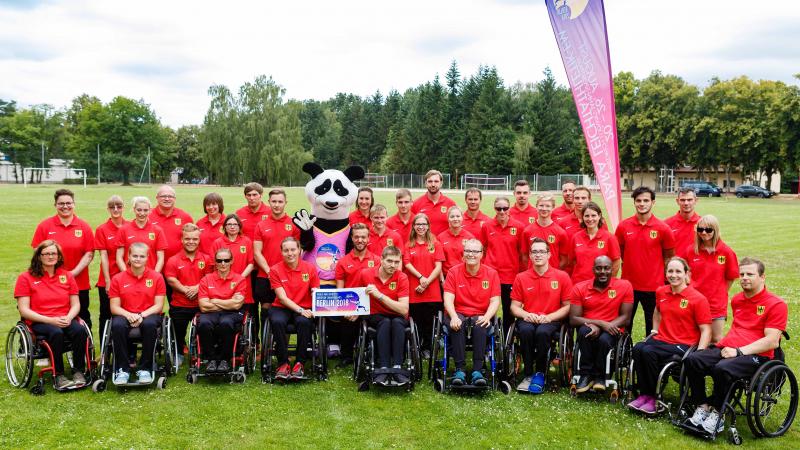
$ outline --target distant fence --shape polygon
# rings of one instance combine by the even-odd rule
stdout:
[[[523,179],[527,180],[531,187],[531,191],[560,191],[562,183],[568,180],[574,181],[578,185],[584,185],[594,189],[598,188],[593,177],[581,174],[566,174],[544,175],[537,174],[513,175],[483,174],[470,173],[461,175],[455,179],[451,178],[451,174],[445,173],[443,177],[442,189],[465,189],[473,187],[488,191],[494,190],[503,191],[513,191],[515,181]],[[425,189],[424,174],[394,174],[366,173],[364,179],[355,182],[360,186],[395,189],[399,188],[418,189]]]

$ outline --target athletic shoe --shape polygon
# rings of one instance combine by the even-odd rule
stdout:
[[[304,376],[304,367],[303,363],[297,362],[296,362],[292,370],[291,375],[291,379],[295,380],[299,380],[303,378]]]
[[[74,385],[73,381],[68,379],[66,376],[62,375],[58,375],[55,379],[55,387],[60,390],[69,388],[73,386]]]
[[[707,410],[702,407],[697,407],[692,417],[688,419],[688,423],[696,427],[700,427],[708,416],[709,414]]]
[[[720,416],[716,410],[712,410],[705,419],[702,424],[704,430],[709,433],[721,433],[724,429],[724,420],[721,420]]]
[[[214,360],[209,360],[206,366],[206,373],[213,374],[217,373],[218,369],[217,366],[217,362]]]
[[[40,359],[36,360],[36,366],[39,367],[46,367],[50,365],[50,363],[49,359],[45,358],[44,359]]]
[[[605,380],[601,378],[596,378],[592,387],[593,390],[597,392],[605,391],[606,387],[605,382]]]
[[[137,378],[137,382],[140,384],[148,384],[152,383],[153,379],[151,374],[149,371],[143,370],[138,370],[136,373]]]
[[[128,383],[129,381],[130,374],[122,369],[120,368],[114,375],[113,377],[113,381],[112,381],[114,385],[124,385]]]
[[[374,383],[384,386],[387,386],[389,383],[389,375],[385,373],[382,373],[374,376]]]
[[[518,385],[516,389],[519,391],[524,392],[529,392],[529,387],[531,383],[532,379],[532,376],[527,376],[523,378],[523,379]]]
[[[430,359],[431,357],[431,353],[430,351],[426,349],[421,352],[421,359]]]
[[[341,354],[339,345],[333,344],[332,344],[328,346],[327,352],[328,358],[337,358]]]
[[[393,377],[395,382],[400,386],[407,385],[410,381],[410,380],[408,376],[402,373],[395,373]]]
[[[576,386],[576,391],[579,393],[583,393],[591,389],[593,383],[591,379],[585,375],[581,375]]]
[[[537,372],[534,376],[528,390],[530,393],[537,394],[542,394],[544,391],[545,381],[545,377],[543,373]]]
[[[79,371],[73,373],[73,384],[76,386],[82,386],[86,384],[86,379],[83,373]]]
[[[639,411],[640,411],[640,408],[643,404],[647,402],[649,396],[645,395],[639,395],[637,398],[630,402],[627,406],[632,409]]]
[[[222,360],[218,362],[217,367],[217,373],[221,373],[226,374],[230,372],[231,368],[227,360]]]
[[[657,413],[657,408],[656,399],[651,396],[647,396],[647,400],[640,405],[639,410],[643,413],[652,415]]]
[[[457,370],[454,374],[452,380],[451,379],[451,384],[455,386],[462,386],[467,383],[466,382],[466,375],[463,371],[459,370]]]
[[[275,377],[276,379],[283,380],[287,380],[290,376],[290,367],[288,363],[284,363],[278,367]]]
[[[487,381],[486,379],[480,371],[474,371],[471,375],[471,384],[475,386],[482,387],[486,386],[487,385]]]

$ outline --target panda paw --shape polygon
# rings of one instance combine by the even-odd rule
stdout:
[[[303,209],[295,213],[293,220],[293,222],[300,230],[304,231],[308,231],[312,229],[314,224],[316,220],[316,216],[310,214],[304,209]]]

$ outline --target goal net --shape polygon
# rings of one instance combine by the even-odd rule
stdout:
[[[505,176],[491,176],[487,174],[472,174],[463,174],[461,181],[462,189],[467,189],[472,187],[476,187],[482,190],[509,190],[509,177]]]
[[[87,182],[86,169],[82,169],[58,167],[41,168],[33,167],[28,167],[23,169],[23,180],[25,188],[29,183],[40,184],[58,184],[63,183],[67,180],[74,180],[78,179],[82,181],[83,186],[86,187]]]
[[[376,173],[365,173],[364,178],[358,181],[359,187],[363,187],[380,188],[387,187],[387,176]]]

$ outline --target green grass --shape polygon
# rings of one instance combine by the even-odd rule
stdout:
[[[333,370],[329,382],[289,386],[262,385],[255,375],[244,385],[217,384],[202,380],[196,385],[186,384],[184,368],[163,392],[154,389],[119,391],[112,387],[98,395],[89,390],[61,395],[48,388],[41,398],[10,386],[4,376],[0,377],[0,448],[61,447],[165,448],[186,447],[317,447],[328,448],[397,447],[452,448],[457,447],[656,448],[687,448],[712,445],[685,435],[670,425],[666,419],[648,420],[634,415],[601,399],[571,399],[565,390],[536,397],[493,393],[479,398],[437,394],[426,381],[410,393],[357,392],[348,370]],[[790,303],[789,333],[798,334],[800,282],[797,278],[799,261],[797,240],[800,235],[800,202],[794,200],[702,199],[697,211],[719,216],[724,238],[740,256],[751,255],[767,263],[768,287]],[[0,191],[0,227],[5,232],[0,250],[0,289],[8,299],[0,304],[0,331],[6,332],[18,318],[12,295],[15,277],[27,267],[31,253],[29,242],[36,223],[53,212],[52,187],[1,186]],[[113,193],[121,194],[127,203],[134,194],[154,197],[155,187],[76,187],[77,214],[94,226],[105,220],[105,199]],[[783,439],[753,439],[743,419],[739,425],[747,446],[762,448],[800,448],[800,433],[796,424]],[[178,189],[178,205],[198,219],[201,215],[201,200],[211,187],[182,187]],[[229,213],[244,203],[240,188],[215,188],[226,200]],[[794,339],[784,344],[790,366],[799,373],[800,348]],[[658,197],[655,213],[662,218],[674,213],[676,206],[671,198]],[[288,211],[308,206],[301,189],[290,189]],[[381,192],[376,197],[393,210],[393,193]],[[92,291],[92,315],[97,318],[96,291]],[[91,267],[92,281],[97,277],[97,257]],[[633,213],[629,198],[624,201],[626,215]],[[490,197],[483,200],[485,212],[490,213]],[[726,447],[724,440],[713,445]]]

